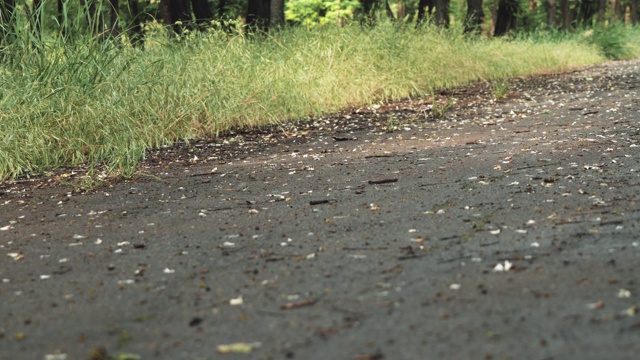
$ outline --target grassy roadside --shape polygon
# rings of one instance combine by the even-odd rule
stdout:
[[[561,70],[601,62],[606,59],[595,43],[577,35],[566,37],[533,36],[515,41],[496,39],[466,39],[457,31],[398,29],[389,25],[366,31],[356,27],[315,31],[287,30],[265,39],[211,32],[177,43],[167,41],[161,32],[153,34],[144,51],[103,42],[89,41],[68,46],[49,39],[44,52],[35,52],[30,46],[17,43],[7,51],[20,54],[19,60],[0,64],[0,181],[23,176],[30,176],[67,166],[99,167],[126,176],[133,174],[145,151],[177,140],[218,135],[234,128],[253,127],[336,111],[342,108],[413,96],[423,96],[432,90],[480,80],[491,80],[551,70]],[[640,56],[640,46],[634,43],[626,47],[629,57]],[[638,29],[621,30],[632,33],[638,38]]]

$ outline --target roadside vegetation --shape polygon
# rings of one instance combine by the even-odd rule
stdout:
[[[144,44],[131,45],[127,33],[106,38],[89,34],[71,39],[54,33],[39,37],[30,32],[28,24],[18,24],[0,49],[0,181],[45,174],[56,169],[83,166],[91,171],[100,168],[100,174],[132,176],[146,151],[181,140],[219,136],[233,130],[259,127],[407,97],[427,97],[435,90],[477,81],[492,81],[539,72],[558,71],[597,63],[613,58],[632,58],[640,55],[640,32],[637,27],[611,24],[572,32],[534,31],[498,38],[465,33],[462,25],[451,24],[447,29],[430,23],[420,27],[404,22],[379,21],[375,26],[363,26],[356,21],[335,26],[295,26],[254,33],[241,26],[211,26],[202,31],[184,31],[178,36],[155,22],[147,23]]]

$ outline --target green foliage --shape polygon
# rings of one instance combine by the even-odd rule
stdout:
[[[359,0],[291,0],[286,2],[285,7],[285,14],[286,20],[292,23],[303,25],[308,28],[320,26],[328,24],[336,24],[340,21],[343,21],[351,19],[355,10],[359,8],[360,4]]]
[[[630,50],[628,46],[629,41],[628,36],[628,32],[624,25],[619,23],[614,23],[607,26],[600,24],[596,25],[592,29],[584,31],[584,35],[588,42],[596,47],[606,58],[614,60],[628,58],[630,55]]]

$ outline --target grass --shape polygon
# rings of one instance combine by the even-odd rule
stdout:
[[[492,93],[495,99],[503,99],[507,94],[508,88],[508,84],[505,82],[501,81],[497,81],[492,84]]]
[[[536,36],[517,40],[466,38],[456,29],[447,31],[434,28],[419,30],[382,25],[372,30],[363,30],[356,26],[312,31],[289,29],[265,37],[217,32],[194,34],[181,41],[169,41],[161,29],[151,33],[144,50],[127,46],[124,40],[94,41],[87,37],[70,44],[56,38],[45,38],[37,52],[29,39],[17,33],[17,41],[1,51],[5,59],[0,66],[0,180],[40,175],[59,168],[82,166],[105,169],[112,174],[131,176],[147,150],[182,140],[218,136],[233,129],[257,127],[334,112],[349,106],[358,106],[413,96],[426,96],[435,90],[481,80],[494,80],[551,70],[563,70],[604,61],[606,57],[595,45],[579,36],[546,39]],[[640,55],[640,46],[629,47],[629,56]],[[634,33],[637,39],[638,29],[622,30]]]

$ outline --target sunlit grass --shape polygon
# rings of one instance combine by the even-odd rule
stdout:
[[[457,30],[398,28],[390,24],[366,31],[357,27],[329,28],[311,32],[300,29],[286,30],[266,37],[214,32],[193,35],[181,41],[170,41],[162,31],[153,32],[144,50],[122,45],[125,41],[76,41],[73,46],[54,39],[46,39],[43,51],[36,51],[25,41],[5,51],[11,59],[0,66],[0,180],[40,174],[55,168],[81,165],[98,166],[126,176],[131,175],[146,151],[178,140],[217,136],[232,129],[255,127],[337,111],[343,108],[414,96],[426,96],[434,90],[480,80],[493,80],[544,71],[562,70],[605,61],[594,45],[577,37],[545,41],[538,38],[514,40],[466,38]],[[637,43],[631,52],[637,56],[640,48]]]

